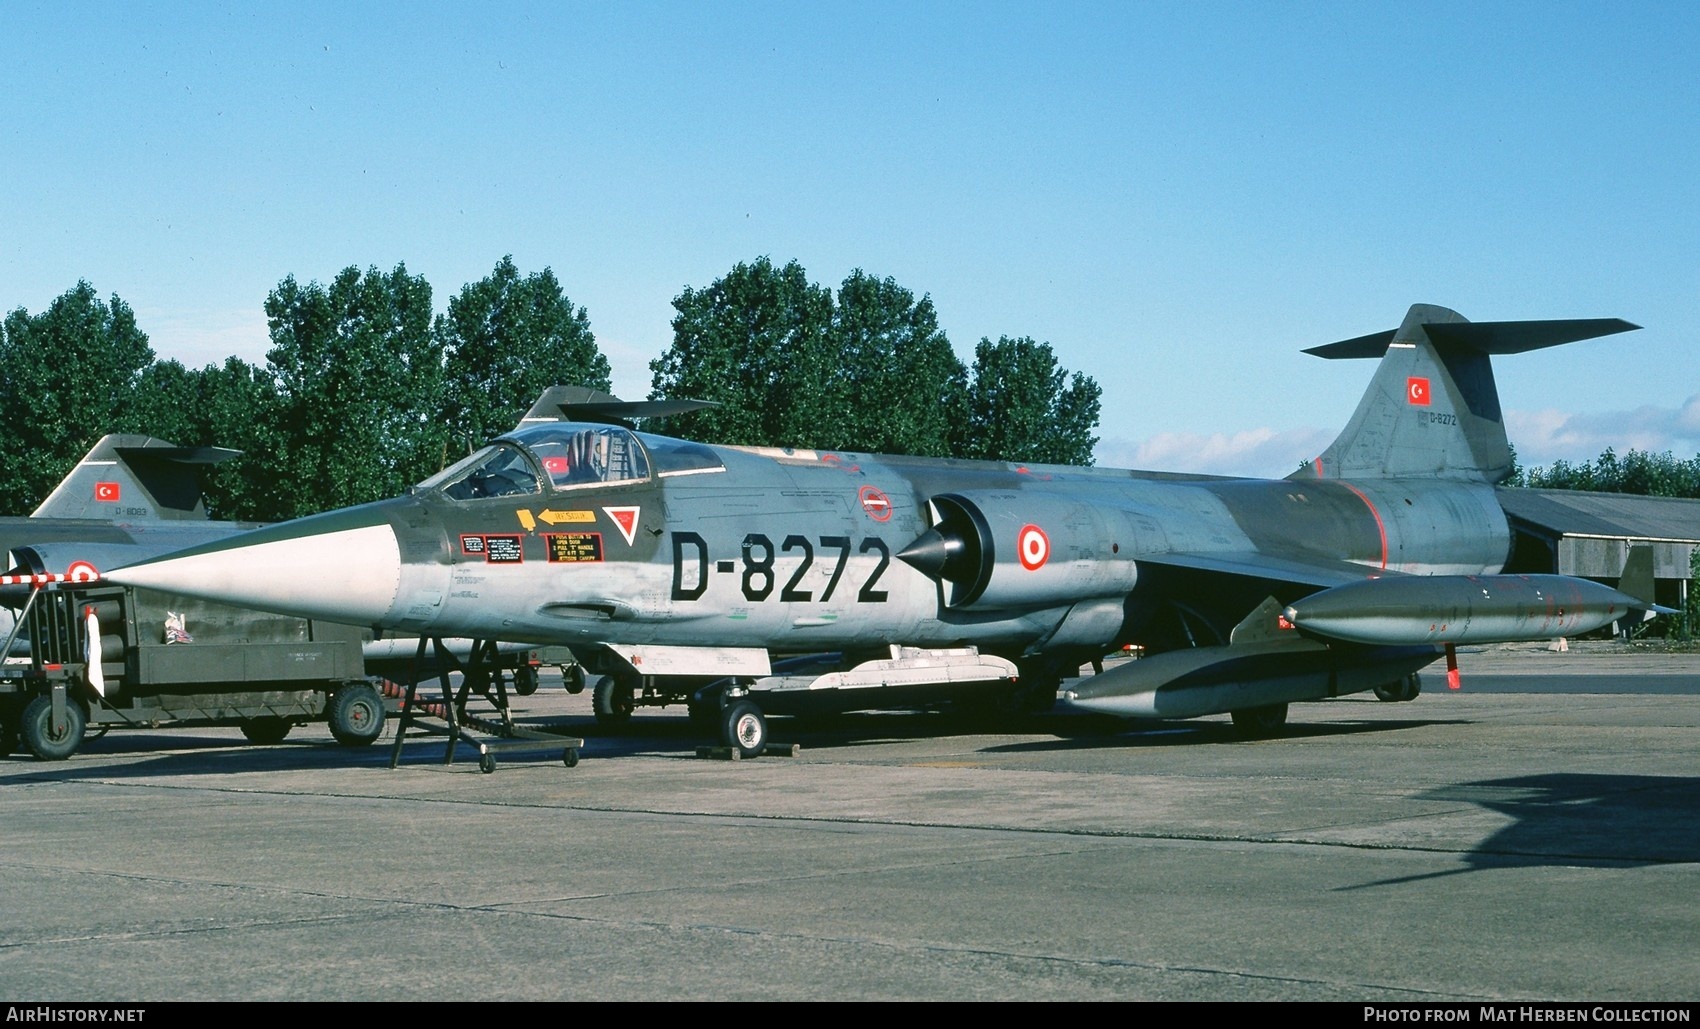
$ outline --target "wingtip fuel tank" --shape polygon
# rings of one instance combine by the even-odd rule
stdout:
[[[1287,605],[1283,617],[1302,632],[1324,638],[1371,645],[1462,644],[1550,640],[1589,632],[1652,606],[1605,584],[1570,576],[1497,574],[1474,576],[1396,576],[1363,581],[1323,590]]]

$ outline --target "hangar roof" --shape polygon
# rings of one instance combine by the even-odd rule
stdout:
[[[1700,500],[1580,491],[1499,487],[1495,490],[1504,511],[1520,528],[1551,536],[1581,536],[1700,543]]]

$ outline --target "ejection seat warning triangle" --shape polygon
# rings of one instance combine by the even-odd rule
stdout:
[[[602,511],[608,515],[615,523],[625,541],[629,545],[633,545],[640,509],[637,505],[629,507],[603,507]]]

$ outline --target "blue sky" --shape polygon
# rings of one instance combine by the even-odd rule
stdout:
[[[326,282],[344,267],[406,268],[431,282],[438,307],[509,253],[524,273],[550,266],[589,319],[624,396],[648,393],[648,363],[671,343],[671,299],[759,256],[799,261],[815,282],[835,287],[856,267],[932,297],[942,326],[966,361],[980,337],[1031,335],[1104,388],[1100,464],[1280,476],[1317,452],[1346,421],[1372,370],[1366,362],[1319,362],[1301,348],[1394,327],[1412,302],[1444,304],[1475,320],[1622,316],[1644,330],[1495,362],[1510,433],[1525,465],[1592,459],[1606,446],[1700,454],[1700,62],[1700,6],[1677,3],[568,4],[39,4],[0,0],[0,309],[39,311],[82,278],[132,305],[158,356],[198,367],[233,355],[264,362],[264,297],[287,275]]]

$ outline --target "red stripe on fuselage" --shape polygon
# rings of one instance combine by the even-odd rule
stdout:
[[[1365,504],[1374,518],[1380,539],[1381,551],[1381,566],[1384,570],[1387,566],[1388,545],[1387,535],[1383,521],[1377,509],[1365,494],[1347,482],[1337,480],[1339,484],[1352,492]]]

